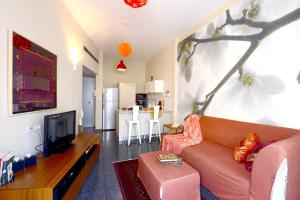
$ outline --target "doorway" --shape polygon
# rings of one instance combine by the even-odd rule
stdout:
[[[95,100],[96,80],[96,74],[85,66],[83,66],[83,78],[82,97],[82,103],[83,115],[82,124],[84,128],[95,128]]]

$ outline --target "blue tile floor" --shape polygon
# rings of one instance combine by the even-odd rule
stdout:
[[[158,140],[154,139],[150,145],[148,142],[143,141],[141,145],[134,141],[130,146],[123,144],[119,144],[116,140],[116,133],[114,131],[99,133],[101,136],[101,149],[99,158],[90,174],[82,188],[76,200],[123,200],[122,196],[112,163],[112,162],[137,158],[140,153],[158,150],[160,144]]]

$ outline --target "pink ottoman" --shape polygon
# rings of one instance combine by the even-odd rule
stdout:
[[[138,162],[138,176],[142,182],[144,186],[152,200],[161,200],[159,199],[168,200],[200,200],[200,178],[198,172],[190,166],[183,161],[179,167],[164,164],[160,164],[157,160],[157,156],[160,151],[150,152],[139,155]]]

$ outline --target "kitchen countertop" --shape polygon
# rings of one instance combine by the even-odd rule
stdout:
[[[132,113],[132,110],[127,110],[117,109],[116,113],[117,111],[119,114],[123,114]],[[150,113],[152,112],[148,110],[145,110],[141,111],[138,112],[142,113]],[[163,110],[164,113],[170,113],[173,111],[169,110]]]

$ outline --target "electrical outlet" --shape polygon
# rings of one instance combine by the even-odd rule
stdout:
[[[26,133],[29,134],[40,134],[41,130],[40,125],[33,125],[35,126],[30,126],[26,127]]]
[[[26,127],[26,133],[29,134],[33,134],[34,132],[34,126],[28,126],[30,127]]]
[[[40,125],[37,125],[33,126],[34,130],[33,130],[35,134],[40,134],[41,130]]]

